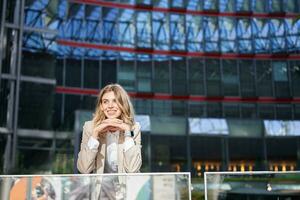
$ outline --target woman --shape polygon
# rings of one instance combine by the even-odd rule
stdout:
[[[79,152],[77,164],[78,170],[82,173],[95,173],[99,174],[108,173],[134,173],[139,172],[142,163],[141,154],[141,138],[140,125],[134,121],[134,110],[127,93],[119,84],[111,84],[104,87],[99,94],[95,112],[92,121],[85,122],[83,129],[83,133],[80,152]],[[104,180],[97,183],[103,182],[102,183],[101,193],[106,191],[106,182]],[[96,194],[97,198],[101,197],[102,199],[103,194]],[[119,183],[125,182],[119,178]],[[115,185],[115,179],[107,182],[113,182]]]

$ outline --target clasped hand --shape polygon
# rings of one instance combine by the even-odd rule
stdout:
[[[113,118],[115,119],[106,119],[102,121],[99,125],[94,128],[93,132],[93,136],[96,138],[97,138],[102,134],[106,133],[107,132],[114,132],[119,130],[120,131],[130,131],[130,125],[126,123],[119,119]]]

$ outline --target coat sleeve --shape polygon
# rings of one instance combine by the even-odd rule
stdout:
[[[81,145],[79,155],[78,153],[77,167],[80,172],[85,174],[90,173],[95,169],[95,163],[97,152],[97,151],[89,149],[88,145],[88,141],[92,133],[92,122],[88,121],[90,122],[85,122],[83,129]]]
[[[141,135],[140,126],[137,122],[134,127],[134,135],[133,139],[135,144],[129,149],[125,152],[124,153],[124,167],[126,172],[129,173],[135,173],[139,172],[142,164],[141,147]]]

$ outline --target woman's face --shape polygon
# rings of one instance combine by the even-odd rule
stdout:
[[[101,103],[101,109],[104,113],[106,117],[107,118],[111,118],[109,119],[115,118],[119,118],[121,114],[121,111],[117,103],[117,101],[115,95],[113,91],[109,91],[111,92],[107,92],[102,96]]]

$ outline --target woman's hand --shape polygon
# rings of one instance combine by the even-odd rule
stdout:
[[[114,132],[118,130],[123,131],[129,131],[131,130],[131,126],[130,125],[125,123],[121,120],[119,119],[115,119],[116,118],[112,119],[106,119],[101,122],[98,126],[94,128],[93,133],[94,134],[92,134],[94,138],[99,138],[97,137],[101,134],[103,134],[109,131],[112,132]]]

